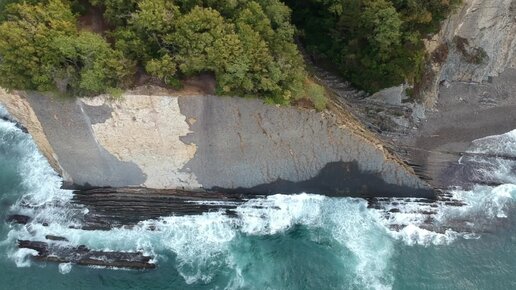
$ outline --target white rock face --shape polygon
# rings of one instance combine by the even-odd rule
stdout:
[[[85,104],[95,107],[107,106],[112,110],[111,115],[106,121],[92,124],[92,128],[97,142],[109,152],[120,160],[135,163],[147,177],[144,186],[152,188],[196,188],[200,186],[193,174],[181,171],[185,164],[194,157],[196,150],[196,144],[184,144],[180,139],[190,133],[189,126],[184,115],[180,113],[177,97],[150,96],[136,95],[125,95],[118,100],[112,101],[104,96],[80,99]]]

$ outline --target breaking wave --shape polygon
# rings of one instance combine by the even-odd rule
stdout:
[[[293,195],[275,195],[260,199],[252,199],[237,207],[233,217],[220,212],[211,212],[195,216],[173,216],[141,222],[132,228],[123,227],[104,231],[89,231],[72,228],[81,222],[73,217],[80,216],[81,210],[71,205],[72,192],[61,188],[61,180],[38,151],[32,139],[11,123],[0,120],[0,156],[5,164],[16,164],[16,173],[20,176],[24,194],[11,207],[12,211],[33,216],[34,220],[25,226],[13,225],[2,244],[18,267],[30,266],[30,256],[37,254],[31,250],[14,248],[17,239],[44,240],[46,235],[57,235],[65,237],[72,245],[85,245],[89,248],[108,251],[140,251],[155,256],[158,263],[173,259],[177,270],[187,284],[208,283],[221,273],[230,273],[226,288],[266,288],[273,274],[266,271],[259,277],[250,277],[249,270],[253,253],[239,250],[241,243],[261,237],[281,238],[302,228],[309,233],[303,239],[332,253],[342,266],[342,275],[348,277],[345,288],[368,289],[391,289],[394,280],[390,263],[397,241],[411,246],[416,245],[426,246],[438,244],[448,244],[459,238],[476,238],[476,223],[488,223],[492,220],[505,218],[516,193],[513,171],[515,166],[508,164],[488,173],[507,183],[497,186],[476,186],[471,190],[453,189],[450,193],[454,198],[465,202],[464,206],[451,206],[444,203],[435,205],[414,199],[390,199],[382,204],[382,208],[370,208],[367,200],[355,198],[334,198],[304,193]],[[503,135],[490,137],[474,141],[471,152],[513,153],[516,149],[516,130]],[[71,264],[60,264],[59,271],[65,275],[73,270]],[[429,212],[433,213],[432,220],[428,220]],[[464,230],[460,228],[466,223],[470,223]],[[460,227],[446,226],[457,223]],[[0,114],[6,112],[0,106]],[[63,208],[70,209],[63,213]]]

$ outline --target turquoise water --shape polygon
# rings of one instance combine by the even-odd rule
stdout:
[[[436,224],[459,220],[479,230],[474,234],[450,231],[439,233],[423,229],[420,215],[401,212],[388,220],[381,210],[368,209],[365,200],[348,198],[331,198],[303,193],[291,196],[276,195],[264,200],[252,200],[237,209],[237,218],[230,218],[219,213],[212,213],[191,217],[165,217],[159,221],[147,221],[132,229],[117,229],[109,231],[85,231],[68,228],[77,221],[70,218],[78,212],[61,210],[71,197],[71,193],[60,189],[60,180],[37,151],[30,137],[9,123],[0,120],[0,219],[4,220],[8,212],[24,212],[50,222],[50,226],[44,227],[35,223],[27,226],[13,226],[0,222],[0,289],[471,289],[516,289],[516,207],[513,201],[516,192],[514,168],[510,161],[497,161],[490,173],[505,181],[505,185],[495,187],[479,186],[471,191],[454,190],[454,195],[469,204],[463,208],[439,208]],[[15,249],[15,239],[31,238],[43,240],[46,234],[55,234],[67,237],[73,245],[84,244],[93,249],[106,250],[139,250],[156,256],[157,269],[150,271],[113,270],[31,262],[31,251]],[[516,151],[516,132],[491,141],[479,140],[473,150]],[[390,229],[388,225],[402,222],[409,225],[399,232]],[[37,209],[22,209],[19,205],[24,202],[33,205],[46,205]],[[150,224],[156,227],[155,231],[144,230]]]

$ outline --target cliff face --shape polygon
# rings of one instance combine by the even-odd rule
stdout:
[[[436,104],[438,96],[443,86],[447,88],[455,83],[467,82],[472,83],[492,82],[492,79],[503,73],[512,73],[511,69],[516,69],[516,0],[463,0],[463,6],[444,23],[440,33],[427,43],[428,52],[432,55],[432,62],[429,67],[422,93],[422,97],[427,105],[432,106]]]
[[[432,62],[428,69],[421,97],[427,108],[425,119],[419,125],[417,131],[399,139],[399,143],[407,147],[412,162],[423,165],[428,176],[433,179],[432,184],[439,187],[451,185],[459,185],[458,181],[468,175],[468,169],[457,163],[460,153],[465,152],[473,140],[487,136],[506,133],[516,128],[516,47],[516,0],[464,0],[464,5],[444,23],[439,35],[427,43]],[[452,178],[456,175],[462,178]]]
[[[429,194],[418,190],[427,188],[401,161],[387,152],[380,141],[369,134],[354,121],[335,114],[264,105],[258,100],[198,95],[186,96],[128,94],[116,101],[101,97],[82,99],[57,99],[34,93],[25,93],[20,96],[1,91],[0,102],[22,123],[27,127],[42,151],[56,170],[61,173],[66,181],[79,185],[104,186],[142,186],[156,188],[197,188],[260,193],[305,191],[335,195],[408,195]],[[437,179],[448,163],[457,159],[456,154],[465,150],[472,140],[483,136],[502,133],[516,127],[514,88],[516,77],[515,0],[465,0],[464,6],[446,21],[439,35],[427,43],[432,59],[422,92],[427,111],[420,105],[408,106],[401,101],[405,98],[403,88],[385,92],[387,97],[378,95],[359,101],[374,105],[375,119],[369,125],[407,149],[412,160],[426,167],[430,177]],[[395,132],[393,140],[389,129],[399,127],[402,134]],[[418,130],[413,126],[419,120],[424,120]]]
[[[486,81],[490,77],[495,77],[504,72],[506,68],[516,68],[516,1],[512,0],[467,0],[462,10],[449,20],[442,33],[442,37],[448,42],[451,48],[441,78],[451,81],[466,81],[479,82]]]
[[[62,174],[62,171],[57,160],[57,157],[45,134],[42,126],[39,120],[28,101],[16,94],[10,94],[0,87],[0,104],[3,104],[7,108],[12,117],[23,124],[26,128],[30,128],[30,133],[37,144],[42,154],[46,157],[50,164],[57,172]]]
[[[0,93],[0,100],[15,117],[26,126],[40,147],[48,149],[47,157],[55,155],[53,166],[61,172],[66,181],[79,185],[102,186],[141,186],[153,188],[171,188],[212,189],[261,193],[305,191],[333,195],[430,195],[427,186],[398,160],[384,149],[380,142],[357,128],[357,123],[345,121],[333,114],[266,105],[258,100],[210,96],[170,96],[126,95],[115,101],[102,96],[85,99],[57,99],[34,93],[25,93],[21,96]],[[15,112],[22,105],[30,110]]]

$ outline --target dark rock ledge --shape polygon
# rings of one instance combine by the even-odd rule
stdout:
[[[88,212],[83,218],[81,229],[88,230],[104,230],[124,226],[134,226],[140,221],[156,219],[167,216],[197,215],[206,212],[223,210],[228,216],[233,214],[231,210],[249,199],[258,197],[258,195],[221,193],[217,192],[197,192],[173,189],[124,188],[97,188],[94,189],[75,191],[72,201],[76,206],[88,208]]]
[[[16,127],[20,129],[23,132],[27,134],[29,133],[27,128],[25,127],[20,123],[13,119],[8,117],[9,116],[0,116],[0,120],[6,121],[7,122],[14,123]]]
[[[39,261],[43,261],[59,263],[70,263],[89,266],[97,266],[113,268],[140,269],[153,269],[157,266],[151,261],[151,257],[138,252],[115,252],[97,251],[91,250],[82,245],[75,247],[59,243],[50,243],[37,241],[19,240],[17,247],[35,250],[38,254],[33,258]]]
[[[250,198],[259,198],[259,195],[210,192],[194,192],[182,190],[170,189],[124,188],[96,188],[76,191],[70,205],[62,205],[70,209],[78,209],[72,219],[80,221],[80,230],[107,230],[120,227],[131,227],[145,220],[154,220],[167,216],[173,216],[196,215],[212,211],[223,211],[226,215],[234,216],[232,210]],[[146,270],[157,267],[152,261],[153,257],[147,256],[140,252],[115,252],[99,251],[88,248],[84,245],[71,245],[68,240],[57,233],[57,235],[46,235],[46,241],[18,240],[18,248],[34,249],[37,253],[33,258],[38,261],[61,263],[70,263],[80,265]],[[7,217],[6,221],[10,223],[25,225],[30,227],[30,223],[38,223],[48,227],[50,222],[19,214],[12,214]],[[152,231],[156,229],[151,225],[145,229]],[[83,209],[88,209],[85,215]],[[23,205],[28,207],[32,205]]]

